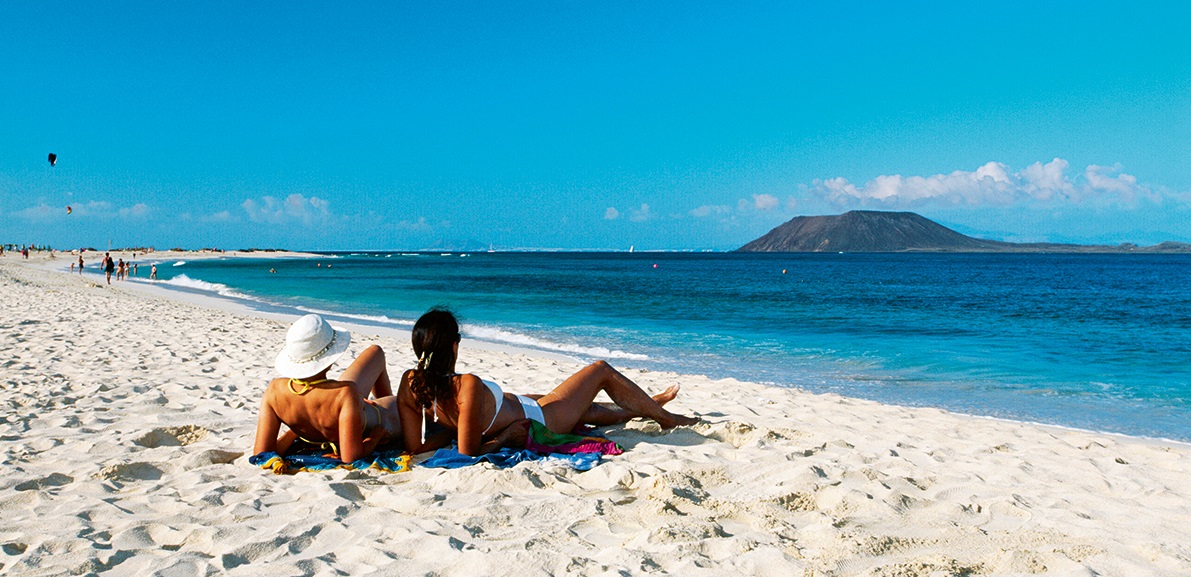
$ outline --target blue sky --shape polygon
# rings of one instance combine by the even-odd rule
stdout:
[[[732,249],[797,215],[835,214],[856,208],[914,211],[970,234],[1020,241],[1123,242],[1191,241],[1191,8],[1186,3],[906,3],[497,2],[475,3],[60,3],[0,4],[0,241],[51,245],[327,249],[413,249],[468,241],[505,248]]]

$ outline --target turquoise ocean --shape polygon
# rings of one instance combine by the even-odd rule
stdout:
[[[315,311],[339,320],[408,330],[420,314],[432,306],[448,306],[462,319],[466,337],[573,356],[583,360],[605,358],[615,365],[737,379],[913,406],[934,406],[959,412],[1127,434],[1191,441],[1191,255],[1013,254],[490,253],[359,253],[329,253],[315,259],[141,259],[140,280],[147,278],[149,262],[158,262],[162,287],[215,294],[264,310],[290,312]],[[392,359],[395,370],[414,359]]]

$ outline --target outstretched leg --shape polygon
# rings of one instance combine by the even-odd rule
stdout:
[[[383,350],[379,346],[373,345],[365,349],[340,376],[337,380],[353,382],[361,397],[368,398],[370,391],[375,398],[379,398],[393,395],[389,378]]]
[[[539,401],[548,428],[555,432],[564,433],[571,431],[589,410],[596,395],[602,390],[606,392],[616,405],[633,415],[653,419],[665,428],[694,424],[698,419],[669,412],[637,385],[604,361],[598,361],[581,370],[567,379],[555,389],[542,397]]]
[[[630,412],[612,403],[593,402],[583,414],[578,423],[597,426],[606,426],[624,423],[641,416]],[[679,385],[673,385],[661,393],[652,396],[654,401],[663,406],[675,398],[679,389]],[[545,395],[537,394],[529,394],[525,396],[535,400],[539,400]]]

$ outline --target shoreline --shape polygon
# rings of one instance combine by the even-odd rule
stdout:
[[[226,287],[236,295],[219,294],[207,289],[171,285],[166,282],[155,284],[148,280],[145,276],[119,284],[153,296],[175,299],[194,305],[234,314],[247,315],[289,323],[306,314],[314,312],[352,331],[406,341],[415,320],[393,319],[370,321],[359,314],[300,308],[275,303],[240,294],[232,287]],[[1061,424],[965,412],[931,405],[914,405],[847,395],[839,393],[810,391],[794,385],[756,381],[742,381],[811,395],[834,394],[844,398],[909,409],[926,409],[939,410],[961,417],[990,420],[1012,424],[1022,424],[1067,431],[1106,435],[1162,444],[1177,444],[1191,449],[1191,440],[1126,433],[1117,431],[1093,429]],[[476,349],[530,356],[537,356],[563,362],[582,363],[583,359],[564,353],[465,335],[464,342]],[[277,251],[276,259],[323,258],[329,254]],[[26,265],[52,272],[69,274],[69,270],[61,270],[48,266],[55,263],[46,258],[44,263],[27,262]],[[183,252],[190,260],[222,258],[219,253],[202,252],[193,254]],[[740,380],[735,377],[715,377],[696,373],[689,376],[718,380]],[[235,258],[260,258],[249,254],[242,254]],[[664,371],[681,377],[687,374]],[[386,325],[385,322],[402,325],[397,327]],[[113,258],[121,257],[113,253]]]
[[[702,424],[666,432],[639,420],[607,431],[627,452],[583,473],[536,462],[502,470],[480,465],[451,471],[420,468],[401,474],[343,470],[278,477],[247,464],[259,398],[287,325],[286,321],[177,298],[176,292],[132,282],[108,287],[0,258],[0,292],[8,305],[0,314],[7,381],[0,383],[0,432],[12,470],[0,484],[0,505],[10,519],[0,563],[16,573],[124,575],[166,570],[193,573],[255,574],[265,562],[285,573],[419,572],[518,575],[634,573],[832,575],[1002,575],[1045,574],[1182,575],[1191,567],[1191,446],[1181,443],[900,406],[724,379],[642,370],[624,372],[652,392],[676,382],[684,386],[673,407],[702,417]],[[537,351],[485,350],[469,344],[460,368],[503,381],[515,392],[544,392],[578,367],[572,359],[545,357]],[[386,349],[390,370],[409,364],[408,334],[375,336],[365,327],[354,330],[352,352],[374,343]]]
[[[306,314],[315,313],[351,330],[405,340],[416,318],[403,319],[348,312],[343,312],[279,303],[241,293],[233,287],[222,285],[211,285],[227,289],[227,294],[210,288],[171,284],[168,279],[156,285],[142,276],[120,285],[167,298],[173,298],[235,314],[247,314],[289,323]],[[907,408],[939,409],[955,415],[1090,433],[1118,436],[1164,443],[1177,443],[1191,447],[1191,439],[1186,439],[1093,428],[1007,416],[977,413],[928,403],[916,404],[899,402],[895,400],[849,395],[841,392],[808,390],[796,384],[750,380],[754,383],[811,394],[837,394],[848,398]],[[576,363],[601,357],[595,353],[571,353],[470,335],[465,332],[464,339],[474,347],[487,350],[542,357]],[[334,257],[338,254],[278,252],[276,259],[304,259]],[[710,379],[743,379],[736,375],[713,375],[668,369],[665,371],[683,375],[689,374]],[[615,364],[628,360],[637,365],[648,365],[648,358],[608,359]],[[49,267],[53,262],[47,260],[40,264],[28,263],[44,270],[65,273],[70,272]],[[205,252],[196,255],[192,260],[220,258],[221,254]],[[248,253],[238,258],[256,258]],[[645,366],[645,370],[658,370]]]
[[[283,322],[287,324],[308,313],[306,310],[290,311],[295,308],[245,296],[229,296],[198,288],[192,289],[163,282],[156,284],[144,277],[139,276],[111,286],[124,287],[151,296],[181,301],[187,304],[220,311],[236,315],[246,315]],[[355,334],[359,333],[407,341],[415,319],[404,321],[392,319],[388,322],[407,324],[408,328],[387,326],[381,320],[371,323],[352,313],[338,313],[331,311],[315,311],[321,316],[334,319],[335,324],[344,326]],[[471,347],[483,350],[525,355],[534,355],[565,362],[580,363],[580,359],[562,353],[525,347],[469,336],[464,339]],[[323,258],[328,255],[308,253],[287,253],[270,258],[284,259],[293,258]],[[45,266],[52,263],[29,263],[32,267],[58,274],[72,274],[67,270],[61,270],[55,262],[53,268]],[[263,308],[254,308],[249,303],[259,304]],[[257,258],[248,254],[238,258]],[[202,255],[218,259],[218,255]]]

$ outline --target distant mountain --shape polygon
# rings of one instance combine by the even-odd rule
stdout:
[[[738,252],[1029,252],[1191,252],[1191,244],[1167,242],[1150,247],[1141,247],[1128,243],[1117,246],[1040,243],[1021,244],[979,239],[964,235],[912,212],[852,211],[842,215],[797,217],[775,228],[763,236],[741,247]]]

